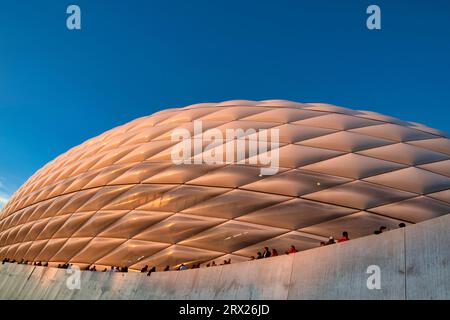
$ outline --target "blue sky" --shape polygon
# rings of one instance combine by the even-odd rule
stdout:
[[[220,0],[162,1],[114,0],[63,1],[45,0],[18,0],[0,2],[0,204],[31,175],[47,162],[72,147],[113,127],[164,108],[182,106],[193,103],[241,99],[286,99],[304,102],[325,102],[357,109],[366,109],[421,123],[449,132],[450,70],[450,2],[446,0],[422,1],[380,1]],[[66,7],[71,4],[80,5],[82,13],[82,31],[69,31],[66,27]],[[366,8],[371,4],[380,5],[382,15],[382,30],[371,31],[366,28]]]

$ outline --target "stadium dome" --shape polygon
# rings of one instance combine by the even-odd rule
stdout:
[[[145,265],[161,267],[231,259],[232,263],[247,260],[264,246],[277,249],[281,255],[292,244],[301,250],[313,248],[330,236],[339,237],[342,231],[348,231],[352,239],[371,234],[382,225],[396,229],[399,223],[411,224],[450,213],[450,141],[443,133],[425,126],[366,111],[356,111],[332,105],[315,103],[305,104],[281,100],[253,101],[239,101],[208,103],[160,111],[151,116],[140,118],[106,132],[75,147],[55,159],[36,172],[12,197],[0,214],[0,258],[49,262],[54,265],[67,262],[81,265],[122,266],[138,269]],[[214,128],[224,133],[227,129],[279,129],[279,171],[273,175],[260,175],[260,165],[220,163],[174,164],[170,152],[179,142],[172,140],[172,132],[181,128],[193,133],[194,120],[201,120],[205,131]],[[215,144],[217,152],[231,141],[225,139]],[[193,150],[193,157],[199,155]]]

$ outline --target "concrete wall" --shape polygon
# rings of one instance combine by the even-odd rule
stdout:
[[[81,271],[81,290],[69,290],[65,282],[71,275],[60,269],[12,264],[0,265],[0,299],[450,299],[450,270],[449,266],[450,250],[450,214],[442,217],[382,234],[370,236],[331,246],[323,247],[298,253],[294,255],[285,255],[268,259],[239,263],[211,268],[153,273],[150,277],[139,273],[108,273]],[[367,285],[368,274],[367,269],[371,264],[380,267],[380,289],[368,290]]]

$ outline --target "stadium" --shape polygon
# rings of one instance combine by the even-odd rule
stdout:
[[[117,127],[85,142],[61,155],[36,172],[12,197],[0,214],[0,259],[56,267],[70,264],[85,269],[95,266],[97,271],[118,267],[131,271],[139,271],[146,267],[154,267],[155,271],[176,270],[181,267],[205,269],[213,264],[237,264],[252,260],[266,247],[282,256],[272,260],[293,258],[288,250],[293,246],[299,254],[313,252],[333,238],[338,240],[345,231],[355,243],[383,228],[395,232],[402,226],[408,227],[444,216],[450,212],[450,141],[444,133],[426,126],[367,111],[354,110],[334,105],[318,103],[300,103],[283,100],[250,101],[236,100],[217,103],[205,103],[164,110]],[[279,135],[277,144],[268,143],[267,155],[278,157],[276,174],[264,175],[260,170],[267,164],[252,160],[251,141],[260,140],[261,131],[276,129]],[[183,130],[200,141],[201,149],[191,145],[187,163],[173,161],[173,152],[183,141],[173,139],[174,133]],[[248,143],[241,161],[208,163],[194,159],[204,159],[206,152],[221,155],[231,148],[237,152],[234,143],[245,138]],[[198,120],[203,126],[201,134],[213,130],[223,137],[205,142],[193,128]],[[226,130],[244,131],[244,136],[227,137]],[[257,260],[245,264],[263,263]]]

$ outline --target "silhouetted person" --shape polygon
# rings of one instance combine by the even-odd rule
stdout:
[[[146,265],[141,269],[141,273],[147,272],[148,270],[148,265]]]
[[[156,267],[154,266],[148,271],[147,276],[150,276],[152,272],[156,272]]]
[[[349,233],[345,231],[342,233],[342,237],[337,241],[340,242],[344,242],[350,240],[348,234]]]
[[[262,252],[257,252],[257,256],[256,259],[262,259],[263,257],[261,253]]]
[[[188,268],[186,265],[182,264],[181,265],[179,268],[179,270],[187,270]]]
[[[270,251],[268,247],[264,247],[263,254],[262,253],[263,257],[263,258],[267,258],[271,256],[271,255]]]
[[[298,252],[294,245],[291,245],[287,252],[289,253],[287,254],[292,254]]]
[[[327,244],[323,241],[321,241],[320,244],[320,246],[324,246]]]
[[[278,253],[276,249],[272,249],[271,257],[272,256],[278,256]]]
[[[165,271],[169,271],[170,270],[170,266],[168,265],[167,265],[164,270]]]
[[[384,232],[387,231],[387,227],[383,226],[381,226],[379,230],[381,234],[382,233]]]
[[[335,242],[334,237],[330,236],[328,242],[327,241],[326,245],[330,245],[335,244]]]
[[[211,265],[211,267],[217,266],[214,260]]]
[[[406,227],[405,223],[401,223],[397,226],[399,226],[399,228],[403,228]]]

